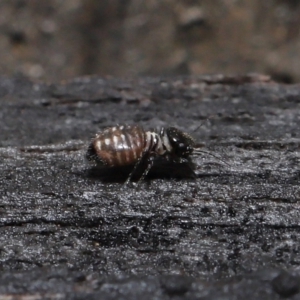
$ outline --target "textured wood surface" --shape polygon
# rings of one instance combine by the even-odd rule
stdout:
[[[33,299],[98,299],[101,294],[105,299],[136,298],[151,299],[155,294],[158,299],[178,298],[213,299],[220,297],[242,299],[279,299],[281,295],[298,297],[300,255],[299,251],[300,145],[300,85],[279,85],[260,75],[234,77],[208,76],[179,78],[109,79],[86,77],[59,84],[33,83],[23,78],[0,78],[0,85],[0,169],[0,241],[1,257],[0,294],[3,299],[10,299],[11,295]],[[193,158],[197,179],[188,178],[181,166],[166,165],[163,161],[158,161],[150,177],[136,188],[122,186],[123,176],[117,171],[98,174],[84,160],[84,154],[91,137],[102,128],[122,123],[143,125],[146,129],[164,126],[174,126],[192,134],[204,150],[214,155],[202,154]]]

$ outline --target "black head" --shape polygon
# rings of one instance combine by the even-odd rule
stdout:
[[[166,129],[166,133],[168,137],[170,144],[172,147],[174,154],[179,157],[188,157],[193,151],[193,150],[195,143],[194,139],[192,137],[178,129],[173,127],[171,127]]]

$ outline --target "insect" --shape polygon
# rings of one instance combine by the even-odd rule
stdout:
[[[188,134],[174,127],[162,128],[159,133],[154,131],[145,131],[142,126],[134,125],[120,126],[110,127],[97,134],[90,144],[86,153],[87,160],[95,162],[98,167],[121,167],[129,165],[133,165],[133,169],[130,174],[125,183],[126,184],[130,182],[137,169],[141,164],[142,161],[147,161],[139,180],[141,180],[147,175],[154,163],[156,157],[162,157],[169,161],[180,163],[188,162],[191,154],[196,151],[195,146],[195,140]]]

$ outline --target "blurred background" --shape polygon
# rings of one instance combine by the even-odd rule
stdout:
[[[300,82],[300,0],[122,0],[0,0],[0,74],[9,76],[20,74],[36,79],[56,81],[82,75],[94,74],[117,77],[147,75],[167,75],[212,73],[239,74],[254,72],[269,74],[277,81],[291,83]]]

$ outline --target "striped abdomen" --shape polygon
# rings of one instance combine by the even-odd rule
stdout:
[[[96,135],[91,144],[86,155],[88,160],[95,160],[98,164],[103,165],[110,167],[119,166],[124,166],[136,163],[141,156],[146,146],[146,136],[145,132],[142,127],[136,126],[118,126],[114,127],[108,128]]]

